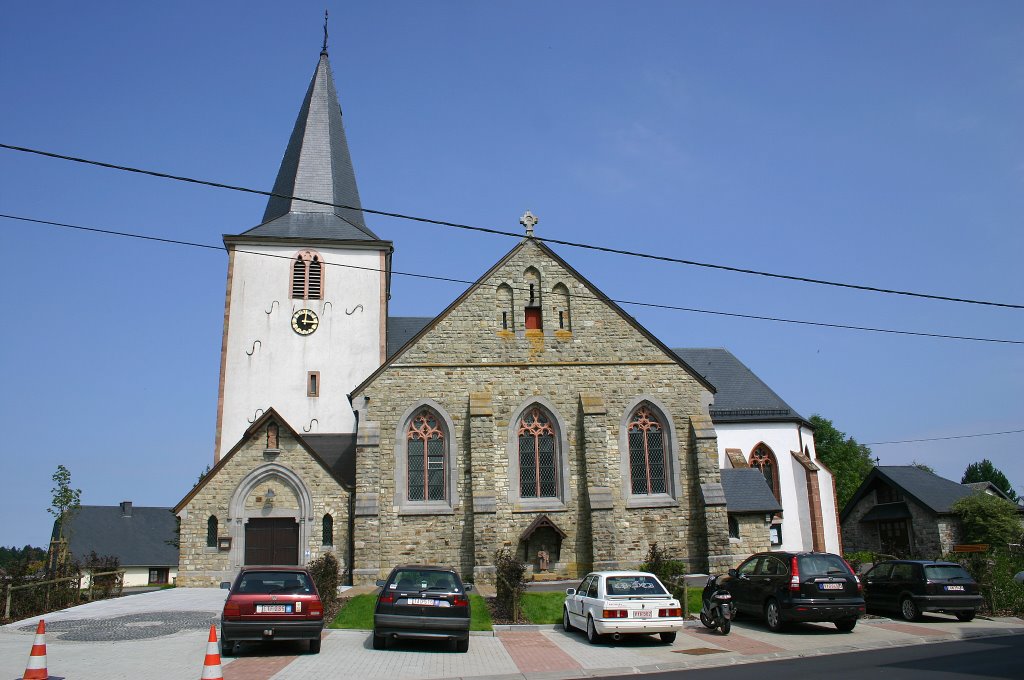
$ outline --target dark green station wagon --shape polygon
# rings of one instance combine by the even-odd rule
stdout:
[[[470,608],[467,592],[472,589],[472,584],[464,586],[455,569],[439,566],[405,565],[394,568],[387,579],[375,582],[380,589],[374,614],[373,647],[379,650],[386,649],[388,639],[401,639],[448,640],[457,652],[467,652],[469,644]]]

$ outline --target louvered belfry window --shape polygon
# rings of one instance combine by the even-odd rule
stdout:
[[[428,408],[424,408],[412,418],[407,433],[408,469],[408,497],[410,501],[444,501],[446,497],[446,456],[447,450],[444,432],[440,425],[438,415]]]
[[[518,429],[520,476],[520,497],[527,498],[557,497],[557,474],[556,465],[557,457],[555,432],[549,416],[537,406],[529,409],[520,420]]]
[[[293,264],[291,284],[291,298],[296,299],[323,299],[323,262],[320,255],[311,251],[302,251],[297,255]]]
[[[630,465],[631,491],[633,495],[667,494],[667,462],[664,427],[655,413],[648,406],[642,406],[634,412],[627,429]]]

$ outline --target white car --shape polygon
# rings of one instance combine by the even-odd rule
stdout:
[[[671,644],[684,624],[680,602],[671,595],[657,577],[649,573],[629,571],[602,571],[588,574],[577,589],[567,588],[563,611],[563,626],[566,631],[576,628],[585,630],[590,644],[597,644],[606,634],[617,640],[624,634],[659,634],[662,642]]]

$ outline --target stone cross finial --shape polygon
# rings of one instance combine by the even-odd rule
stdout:
[[[521,217],[520,222],[525,228],[527,237],[532,237],[534,234],[534,227],[540,220],[529,211],[528,211]]]

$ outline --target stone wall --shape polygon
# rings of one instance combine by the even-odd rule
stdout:
[[[727,556],[725,568],[718,571],[725,571],[729,568],[738,566],[741,561],[752,554],[770,550],[770,537],[768,528],[765,522],[765,513],[730,515],[736,520],[739,530],[739,538],[729,538],[729,552]]]
[[[271,420],[265,420],[259,428],[251,432],[204,480],[178,514],[181,520],[179,563],[177,585],[188,587],[216,587],[220,582],[231,580],[244,563],[245,524],[250,518],[269,517],[292,517],[299,523],[300,550],[299,563],[304,564],[327,551],[334,552],[343,567],[347,562],[348,494],[311,453],[307,451],[285,424],[281,423],[278,449],[267,449],[266,427]],[[207,525],[210,515],[218,519],[218,536],[232,539],[229,551],[207,546]],[[323,546],[322,520],[325,514],[333,516],[334,546]],[[273,500],[267,500],[267,490],[274,490]]]
[[[657,542],[673,556],[697,567],[707,562],[708,540],[704,517],[694,517],[702,483],[720,484],[713,427],[700,438],[694,438],[691,418],[705,416],[710,394],[706,387],[570,271],[532,242],[526,242],[496,267],[484,282],[458,302],[417,342],[352,397],[361,410],[357,453],[356,578],[364,582],[383,576],[395,564],[412,561],[452,564],[484,581],[492,571],[493,552],[504,547],[516,552],[523,532],[543,514],[565,534],[554,569],[575,577],[592,568],[632,567],[643,561],[651,543]],[[395,478],[402,475],[400,450],[410,409],[428,402],[450,421],[449,439],[455,444],[453,492],[446,507],[410,509]],[[534,401],[553,414],[565,464],[559,471],[562,489],[557,500],[518,499],[514,444],[518,415]],[[630,494],[622,425],[634,408],[646,400],[668,420],[673,494],[653,502]],[[543,329],[523,329],[528,281],[534,281],[534,300],[541,308]],[[711,516],[714,549],[723,557],[728,551],[724,506]],[[549,293],[555,286],[571,291],[569,300]]]

